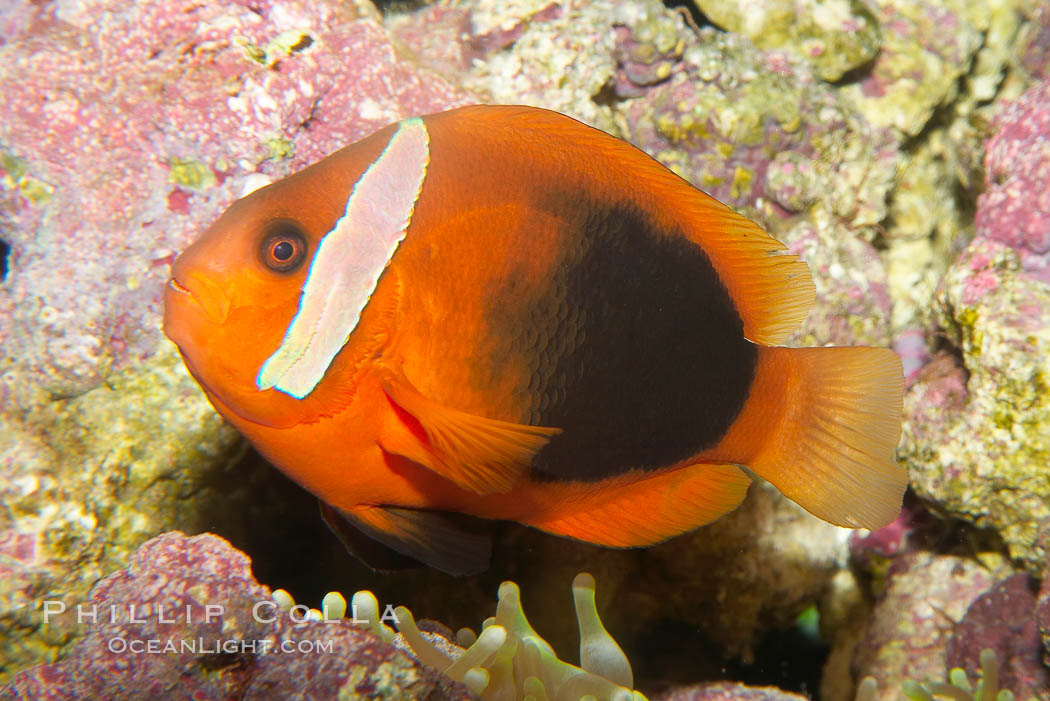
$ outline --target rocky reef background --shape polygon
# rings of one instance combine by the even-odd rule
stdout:
[[[92,675],[81,626],[43,622],[43,600],[85,601],[101,577],[144,562],[135,549],[164,531],[217,532],[251,557],[211,552],[260,596],[279,586],[312,603],[328,590],[366,589],[454,627],[476,624],[492,610],[499,580],[519,581],[531,621],[560,649],[572,648],[576,628],[563,593],[578,570],[596,574],[604,619],[633,661],[639,687],[648,693],[703,680],[732,679],[775,684],[830,701],[852,699],[862,676],[877,678],[876,698],[898,698],[903,680],[944,680],[953,665],[977,676],[980,650],[996,650],[1002,686],[1022,697],[1050,698],[1044,657],[1050,637],[1047,571],[1050,516],[1050,3],[1040,0],[703,0],[662,3],[655,0],[460,0],[372,5],[368,0],[11,1],[0,7],[0,626],[0,676],[24,691],[34,679],[76,684]],[[898,522],[874,534],[855,534],[821,523],[759,484],[737,513],[651,550],[609,552],[506,525],[492,571],[459,581],[428,572],[379,577],[352,563],[321,523],[314,502],[250,452],[210,408],[160,331],[160,294],[172,258],[236,197],[262,179],[280,178],[393,120],[474,102],[523,103],[558,110],[631,141],[709,193],[759,221],[811,264],[818,304],[791,343],[893,345],[903,357],[909,382],[900,455],[914,489]],[[413,693],[465,693],[413,670]],[[38,664],[65,657],[69,679]],[[303,673],[269,668],[274,685]],[[221,693],[247,693],[237,675]]]

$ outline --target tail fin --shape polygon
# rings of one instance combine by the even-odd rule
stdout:
[[[901,418],[904,383],[901,361],[892,349],[861,347],[815,348],[763,348],[760,363],[767,363],[780,387],[778,401],[782,402],[772,433],[747,466],[816,516],[838,526],[878,528],[894,520],[899,513],[907,479],[906,470],[895,461],[895,450],[901,434]]]

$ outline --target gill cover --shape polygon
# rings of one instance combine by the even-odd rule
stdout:
[[[288,327],[279,348],[262,364],[255,383],[260,390],[274,388],[298,399],[304,398],[316,387],[358,323],[361,313],[375,289],[379,279],[404,237],[421,190],[429,159],[429,137],[423,121],[417,117],[403,121],[378,159],[368,168],[355,185],[347,201],[345,212],[330,232],[321,239],[303,287],[298,310]]]

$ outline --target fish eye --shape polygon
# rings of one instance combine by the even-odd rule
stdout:
[[[259,252],[261,260],[266,267],[275,272],[284,273],[294,272],[301,266],[306,257],[307,249],[306,238],[299,225],[293,222],[283,220],[274,222],[267,226],[263,235]]]

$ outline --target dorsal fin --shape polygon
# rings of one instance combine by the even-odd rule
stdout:
[[[688,234],[703,247],[730,293],[744,324],[744,336],[753,342],[764,345],[781,344],[804,321],[815,299],[815,288],[807,264],[786,251],[786,246],[769,235],[754,222],[738,214],[716,200],[697,190],[693,196],[682,202],[681,209],[692,212]]]
[[[650,213],[672,228],[680,228],[686,236],[704,249],[730,294],[743,321],[744,335],[752,342],[769,345],[783,342],[803,321],[814,301],[815,290],[807,264],[788,252],[785,245],[767,234],[760,226],[697,189],[631,144],[558,113],[524,106],[471,106],[447,113],[472,133],[505,132],[503,138],[526,143],[530,130],[548,141],[541,150],[547,168],[554,167],[566,178],[580,178],[584,187],[594,187],[614,198],[632,197]],[[622,170],[610,166],[618,162],[625,164]]]

